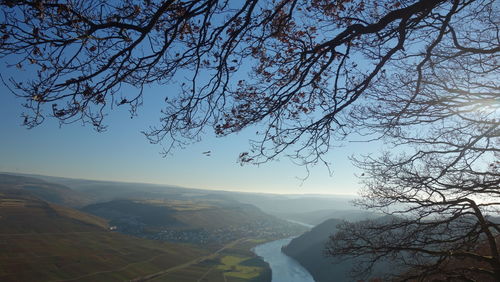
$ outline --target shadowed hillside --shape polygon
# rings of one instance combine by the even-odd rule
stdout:
[[[289,245],[283,248],[283,252],[296,260],[309,271],[317,282],[347,282],[354,281],[350,274],[353,267],[360,263],[361,258],[350,259],[326,257],[325,252],[326,243],[329,241],[329,236],[336,232],[338,224],[343,222],[339,219],[329,219],[315,227],[310,231],[292,240]],[[386,271],[391,267],[383,263],[374,269],[372,277],[377,277],[379,273]]]
[[[112,224],[119,224],[122,222],[135,222],[152,226],[169,226],[171,227],[183,225],[171,215],[175,211],[165,206],[149,205],[140,201],[126,200],[115,200],[110,202],[94,204],[84,207],[82,210],[110,220]]]
[[[128,234],[146,238],[176,242],[184,242],[200,244],[219,244],[242,238],[278,239],[303,232],[305,228],[301,226],[264,213],[254,206],[231,201],[221,200],[175,200],[163,199],[137,200],[132,199],[128,200],[114,200],[109,202],[94,204],[84,207],[83,211],[108,219],[111,225],[116,226],[118,231]]]

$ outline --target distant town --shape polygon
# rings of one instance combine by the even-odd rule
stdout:
[[[304,227],[291,222],[281,221],[283,220],[268,219],[270,220],[252,220],[250,224],[218,228],[208,230],[203,228],[182,230],[169,228],[155,228],[156,230],[152,230],[142,223],[132,220],[126,221],[122,220],[119,224],[110,227],[110,230],[117,231],[127,234],[144,238],[163,241],[197,244],[224,244],[242,238],[267,239],[275,239],[284,238],[299,234],[305,230]]]

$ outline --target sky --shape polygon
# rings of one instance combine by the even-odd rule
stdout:
[[[163,87],[146,89],[143,105],[138,112],[138,116],[131,118],[127,109],[116,108],[108,113],[105,123],[108,127],[105,132],[98,133],[90,126],[84,126],[78,123],[60,126],[56,120],[49,118],[39,127],[28,129],[22,126],[22,99],[17,98],[2,85],[0,89],[0,171],[7,172],[29,173],[64,177],[90,179],[175,185],[193,188],[287,194],[356,194],[359,187],[359,182],[355,175],[361,173],[352,166],[348,158],[351,154],[366,151],[366,144],[349,144],[345,147],[336,149],[328,156],[332,163],[333,175],[329,174],[328,170],[323,164],[311,168],[309,177],[305,180],[300,180],[308,174],[305,168],[294,164],[289,160],[283,157],[276,161],[260,165],[240,165],[237,161],[238,154],[249,149],[248,140],[255,137],[250,129],[228,137],[215,137],[207,135],[199,142],[182,149],[175,150],[167,157],[161,156],[162,146],[150,144],[141,131],[158,124],[160,113]],[[3,75],[8,74],[8,68],[0,70]],[[210,156],[203,155],[204,151],[211,151]]]
[[[168,86],[155,86],[145,90],[143,104],[138,110],[138,116],[131,119],[128,109],[119,107],[109,112],[104,122],[108,131],[99,133],[90,126],[77,123],[60,126],[56,119],[47,118],[43,124],[33,129],[23,128],[21,115],[23,100],[17,98],[0,82],[0,156],[0,172],[30,173],[75,178],[174,185],[194,188],[289,194],[356,194],[360,186],[356,175],[362,173],[351,164],[348,158],[353,154],[370,153],[374,150],[374,144],[358,143],[349,143],[345,147],[333,149],[326,158],[331,162],[332,176],[324,165],[318,165],[309,169],[308,179],[302,180],[308,173],[305,167],[299,166],[284,158],[257,166],[249,164],[242,166],[237,162],[238,155],[249,149],[248,139],[256,138],[252,129],[225,137],[216,137],[208,133],[200,142],[181,149],[174,150],[170,156],[162,157],[162,146],[151,144],[140,131],[159,124],[160,112],[166,93],[175,89]],[[0,73],[6,81],[10,75],[17,75],[17,69],[8,69],[0,61]],[[211,150],[210,157],[202,153]]]

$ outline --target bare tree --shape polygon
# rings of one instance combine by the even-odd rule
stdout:
[[[258,124],[260,137],[239,157],[242,162],[260,163],[284,154],[304,164],[327,163],[325,156],[332,146],[354,134],[382,140],[394,146],[391,153],[358,159],[357,164],[366,170],[363,206],[399,214],[396,222],[388,224],[345,225],[346,231],[334,237],[331,252],[355,255],[373,254],[373,263],[379,258],[392,256],[400,261],[420,268],[419,274],[430,273],[457,258],[467,257],[485,263],[489,266],[450,271],[450,275],[468,276],[475,271],[499,279],[500,267],[495,239],[498,226],[487,215],[495,211],[499,184],[499,51],[499,3],[493,0],[409,0],[387,1],[344,0],[232,1],[225,0],[173,1],[35,0],[31,1],[1,0],[0,57],[12,68],[2,72],[2,78],[15,94],[25,99],[24,124],[29,127],[38,126],[48,115],[65,123],[83,121],[102,131],[104,115],[114,106],[129,106],[133,114],[141,102],[145,85],[178,83],[179,93],[165,94],[165,105],[160,123],[145,134],[152,141],[175,145],[197,140],[208,127],[221,137]],[[31,74],[15,80],[6,73],[15,70]],[[482,243],[489,245],[489,253],[484,255],[474,250]]]
[[[229,134],[255,124],[262,124],[261,139],[254,144],[252,152],[241,154],[241,161],[258,162],[268,160],[284,152],[307,163],[319,162],[335,140],[342,139],[352,129],[345,117],[352,104],[390,71],[395,71],[387,63],[402,60],[425,64],[428,60],[421,50],[431,43],[430,52],[443,40],[442,30],[448,27],[447,18],[461,17],[461,11],[471,5],[480,6],[493,5],[482,1],[396,1],[374,2],[345,0],[341,1],[228,1],[216,0],[194,1],[121,1],[114,3],[102,0],[82,1],[2,1],[2,14],[0,54],[9,65],[31,73],[18,80],[10,79],[8,84],[17,95],[26,99],[25,123],[29,128],[40,124],[46,116],[52,116],[64,123],[79,121],[88,122],[102,130],[104,113],[113,105],[130,105],[133,113],[141,102],[144,86],[157,83],[164,84],[179,80],[181,93],[167,94],[163,118],[158,126],[146,133],[151,141],[181,143],[196,139],[205,128],[210,127],[219,135]],[[133,87],[136,91],[120,91],[126,87]]]
[[[402,280],[500,281],[500,258],[498,239],[500,228],[498,216],[500,201],[500,113],[499,54],[500,48],[498,30],[500,21],[498,3],[460,8],[455,1],[455,9],[461,13],[460,18],[445,17],[441,20],[448,23],[440,29],[441,41],[429,41],[420,61],[399,61],[394,66],[400,72],[380,81],[365,96],[367,103],[358,105],[351,113],[353,121],[370,133],[377,132],[393,145],[391,150],[376,156],[355,159],[355,163],[364,170],[364,189],[358,205],[394,216],[390,219],[343,225],[340,232],[332,236],[328,250],[331,255],[350,255],[364,257],[366,264],[359,270],[368,271],[377,261],[390,259],[406,270],[395,277]]]

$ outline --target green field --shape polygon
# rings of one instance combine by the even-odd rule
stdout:
[[[218,268],[224,271],[224,275],[227,277],[231,277],[247,279],[252,279],[257,277],[260,275],[261,267],[247,266],[239,264],[252,258],[237,256],[228,256],[221,257],[221,264]]]
[[[147,281],[189,281],[218,282],[222,281],[233,282],[260,282],[271,281],[271,272],[269,266],[249,250],[256,245],[255,240],[249,239],[242,239],[230,245],[222,251],[200,262],[191,264],[182,269],[164,274]]]

